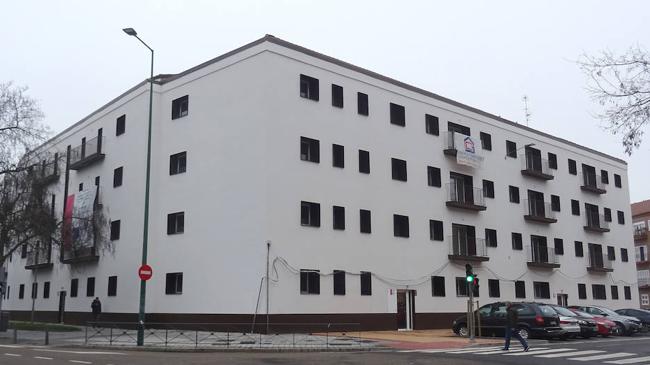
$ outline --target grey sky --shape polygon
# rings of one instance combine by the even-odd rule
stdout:
[[[176,73],[256,39],[267,33],[431,91],[515,121],[524,120],[522,95],[528,95],[532,118],[532,127],[628,160],[631,198],[636,201],[650,198],[642,183],[649,180],[650,137],[631,158],[625,155],[619,138],[602,129],[593,115],[598,109],[586,93],[584,76],[574,62],[583,53],[593,53],[603,49],[622,51],[633,45],[649,46],[650,1],[446,1],[279,1],[161,1],[48,1],[3,1],[0,28],[3,46],[0,61],[0,80],[29,86],[31,95],[40,100],[48,123],[56,133],[75,122],[148,76],[148,53],[138,42],[122,33],[122,27],[133,27],[156,51],[155,73]]]

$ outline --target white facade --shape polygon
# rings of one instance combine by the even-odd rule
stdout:
[[[148,260],[155,273],[147,286],[147,314],[240,314],[265,313],[266,300],[263,280],[266,268],[267,244],[270,240],[270,314],[348,315],[350,322],[361,314],[379,315],[381,326],[391,327],[397,312],[397,290],[415,290],[415,327],[448,326],[448,322],[437,324],[444,314],[464,312],[467,297],[457,297],[455,277],[465,277],[465,261],[448,258],[453,223],[474,226],[477,238],[485,238],[485,228],[497,230],[497,247],[487,247],[488,262],[471,262],[481,281],[480,303],[515,299],[515,281],[525,281],[525,301],[557,302],[557,294],[567,294],[569,304],[595,303],[616,308],[639,306],[626,165],[620,160],[522,126],[268,36],[178,75],[162,77],[154,89],[150,226]],[[83,137],[93,138],[102,127],[104,160],[78,171],[70,171],[68,195],[76,193],[80,182],[89,188],[99,175],[101,200],[110,220],[121,220],[121,235],[95,263],[69,264],[59,262],[58,248],[53,248],[52,269],[25,270],[25,260],[16,253],[8,267],[9,296],[2,308],[18,313],[31,309],[31,283],[39,282],[36,311],[55,313],[59,310],[59,291],[66,291],[65,313],[88,313],[93,297],[86,297],[86,278],[96,277],[95,295],[101,299],[104,312],[116,315],[137,313],[139,292],[137,270],[141,259],[148,96],[148,83],[142,83],[48,142],[43,148],[64,154],[67,146],[77,147]],[[455,157],[446,155],[448,121],[470,128],[477,142],[480,132],[491,134],[492,150],[482,152],[484,160],[478,169],[457,164]],[[446,206],[450,171],[472,176],[478,189],[483,179],[494,182],[494,198],[485,198],[486,210],[478,212]],[[556,223],[536,223],[523,219],[528,189],[543,192],[545,201],[558,194],[561,204]],[[527,251],[532,235],[544,236],[552,248],[556,237],[563,239],[564,254],[558,256],[559,268],[528,267]],[[545,160],[549,151],[557,156],[557,169],[550,170],[554,178],[548,181],[521,175],[524,146],[532,143]],[[598,233],[585,230],[585,202],[613,210],[608,232]],[[611,272],[590,272],[588,242],[616,248]],[[582,163],[609,172],[604,195],[582,190]],[[299,269],[320,270],[320,294],[301,294]],[[320,227],[301,226],[301,201],[320,203]],[[320,163],[300,160],[300,137],[317,139],[320,147]],[[300,74],[319,79],[319,101],[300,97]],[[169,176],[169,155],[187,150],[187,172]],[[183,272],[183,294],[165,294],[165,274]],[[167,214],[184,211],[184,233],[167,235]],[[170,111],[173,99],[189,95],[189,115],[172,120]],[[409,238],[394,237],[393,214],[409,216]],[[391,179],[391,157],[407,161],[407,182]],[[333,295],[332,270],[346,270],[345,295]],[[405,106],[405,127],[390,123],[390,102]],[[56,197],[56,213],[63,214],[64,173],[51,188]],[[345,207],[345,230],[333,230],[332,205]],[[332,143],[345,146],[345,168],[332,167]],[[372,295],[360,295],[360,271],[372,272]],[[359,209],[371,210],[372,233],[360,233]],[[427,186],[427,165],[441,170],[442,187]],[[443,241],[430,240],[429,220],[443,221]],[[445,297],[432,295],[431,276],[445,276]],[[331,84],[343,86],[344,108],[332,107]],[[425,134],[425,113],[439,118],[439,135]],[[370,151],[370,174],[359,173],[358,150]],[[368,94],[369,116],[357,113],[357,92]],[[550,298],[536,298],[532,282],[548,282]],[[124,185],[113,189],[113,169],[124,166]],[[592,284],[606,284],[606,300],[593,299]],[[117,296],[107,296],[108,276],[118,275]],[[488,279],[499,280],[500,297],[488,297]],[[116,118],[126,114],[126,133],[116,137]],[[512,250],[512,232],[522,233],[523,250]],[[509,185],[520,188],[520,204],[509,202]],[[517,158],[506,157],[506,140],[517,143]],[[79,278],[79,296],[69,297],[72,278]],[[584,257],[575,257],[574,241],[584,242]],[[580,216],[571,215],[571,198],[580,201]],[[568,158],[577,161],[577,175],[568,173]],[[51,282],[50,298],[43,299],[43,282]],[[578,283],[586,285],[586,299],[579,299]],[[617,223],[617,211],[624,211],[625,224]],[[621,248],[628,250],[629,262],[621,261]],[[612,299],[611,285],[617,286],[619,299]],[[615,187],[614,174],[621,176],[621,188]],[[19,285],[25,284],[24,299],[19,299]],[[631,298],[625,299],[625,287],[629,285]]]

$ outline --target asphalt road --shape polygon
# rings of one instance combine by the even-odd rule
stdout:
[[[479,365],[514,364],[539,365],[543,364],[602,365],[650,365],[650,336],[635,336],[604,339],[576,340],[551,342],[543,341],[532,341],[531,352],[525,353],[513,346],[510,352],[505,353],[496,348],[481,348],[457,350],[378,351],[364,352],[340,352],[318,353],[314,352],[294,353],[238,353],[218,352],[184,353],[109,350],[49,347],[0,345],[0,365],[57,364],[139,365],[196,364],[314,364],[322,365],[373,364],[404,364]]]

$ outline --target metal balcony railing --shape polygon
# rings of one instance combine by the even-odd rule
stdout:
[[[589,263],[588,270],[590,271],[609,272],[613,271],[612,262],[606,255],[590,250],[589,255]]]
[[[89,261],[96,261],[99,257],[96,248],[93,246],[81,246],[77,247],[62,247],[62,261],[65,263],[73,263]]]
[[[26,269],[32,269],[50,266],[52,265],[51,258],[51,245],[46,245],[42,244],[33,248],[27,252],[27,256]]]
[[[584,229],[589,231],[598,232],[609,232],[609,222],[605,221],[604,216],[597,213],[598,212],[593,212],[585,211],[585,224]]]
[[[459,181],[446,183],[447,197],[447,206],[450,206],[474,210],[485,210],[486,208],[482,189],[472,187],[459,182]]]
[[[521,154],[520,157],[522,166],[521,171],[523,175],[540,178],[546,180],[550,180],[554,178],[552,169],[550,167],[547,159],[538,158],[531,154]]]
[[[638,279],[637,283],[639,288],[643,288],[648,287],[650,286],[650,278],[638,278]]]
[[[448,236],[449,248],[449,257],[452,258],[481,261],[485,261],[488,259],[485,239],[468,237],[466,234],[459,234],[457,235]]]
[[[601,176],[599,175],[587,173],[582,173],[582,177],[583,183],[581,187],[582,190],[589,191],[594,193],[601,194],[606,193],[606,189],[604,184],[602,183]]]
[[[634,239],[637,240],[642,240],[647,238],[648,236],[648,230],[646,226],[635,226],[634,229]]]
[[[524,206],[524,215],[525,219],[530,220],[548,223],[554,223],[557,221],[555,212],[551,208],[551,204],[542,200],[538,199],[526,199]]]
[[[89,165],[94,162],[103,159],[104,155],[102,151],[103,143],[103,136],[98,136],[93,138],[70,150],[70,169],[79,169]]]
[[[547,267],[559,267],[559,261],[556,255],[553,247],[549,247],[545,245],[537,243],[532,243],[531,245],[526,247],[527,259],[528,266]]]

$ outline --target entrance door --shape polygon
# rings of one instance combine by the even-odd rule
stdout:
[[[66,291],[60,291],[59,294],[59,303],[58,322],[63,324],[64,318],[65,305]]]
[[[397,315],[398,329],[403,330],[413,330],[413,322],[415,311],[415,307],[414,303],[415,297],[415,290],[397,290]]]
[[[559,306],[566,307],[568,306],[568,294],[557,294],[557,303]]]

